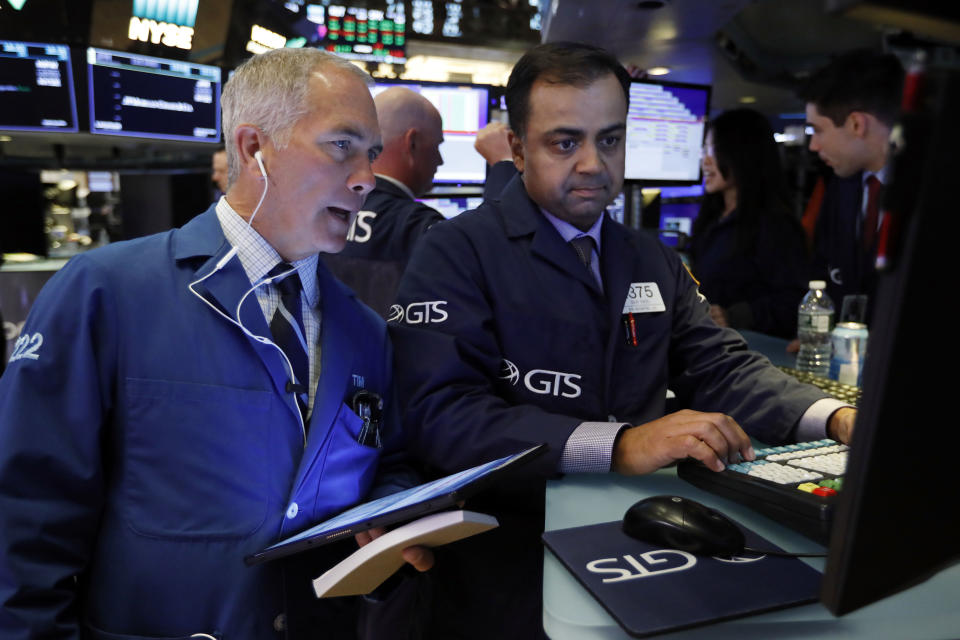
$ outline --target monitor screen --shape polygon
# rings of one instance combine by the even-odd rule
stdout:
[[[90,47],[87,51],[91,133],[214,143],[220,141],[220,108],[221,71],[219,67],[100,49]]]
[[[700,181],[700,158],[706,120],[709,110],[710,86],[644,81],[631,82],[626,138],[625,178],[659,184],[691,184]]]
[[[478,131],[488,124],[489,114],[490,87],[482,85],[439,83],[389,83],[378,81],[373,91],[374,95],[392,86],[403,86],[421,94],[437,108],[442,116],[444,141],[439,148],[444,162],[436,172],[434,182],[440,184],[481,184],[485,182],[487,163],[473,147]]]
[[[950,403],[957,389],[955,374],[949,373],[957,350],[948,330],[952,315],[931,296],[931,283],[942,282],[944,261],[955,251],[955,235],[945,231],[943,214],[955,207],[955,152],[960,140],[960,125],[955,115],[960,107],[960,71],[942,71],[914,84],[922,97],[923,111],[904,117],[897,127],[900,135],[889,182],[885,187],[882,205],[885,220],[880,229],[884,268],[878,275],[863,375],[863,390],[838,507],[833,522],[821,600],[836,615],[846,613],[916,584],[960,560],[960,520],[957,516],[956,450],[960,447],[960,435],[948,415]],[[956,593],[943,594],[943,607],[954,606]]]
[[[452,195],[444,197],[436,197],[418,198],[418,200],[440,212],[445,218],[449,219],[469,210],[475,209],[481,205],[483,201],[482,196],[456,196]]]
[[[74,132],[78,131],[76,106],[69,47],[65,45],[47,44],[0,40],[0,129],[27,131],[43,131]]]
[[[703,185],[664,187],[660,189],[659,236],[662,242],[667,245],[681,250],[685,248],[687,239],[692,235],[692,228],[701,206],[700,200],[704,194]]]
[[[317,46],[346,58],[377,62],[405,63],[405,25],[404,4],[400,2],[387,2],[385,6],[377,8],[367,8],[353,3],[349,6],[333,4],[306,3],[304,7],[304,20],[298,24],[298,33],[305,38],[309,46]]]

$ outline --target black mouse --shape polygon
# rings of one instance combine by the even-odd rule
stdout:
[[[647,498],[632,505],[624,515],[622,528],[626,534],[641,541],[664,548],[680,550],[702,555],[736,555],[744,552],[745,540],[743,532],[735,523],[720,513],[692,500],[677,496],[661,495]]]

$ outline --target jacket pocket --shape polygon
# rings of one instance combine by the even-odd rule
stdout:
[[[275,401],[271,392],[161,380],[126,379],[127,403],[120,464],[123,469],[123,514],[129,525],[141,535],[178,539],[246,537],[256,531],[266,519],[268,502],[267,474],[284,472],[272,467],[266,449],[271,404]]]
[[[380,453],[379,449],[357,443],[364,422],[346,404],[342,404],[331,429],[322,445],[318,461],[311,469],[304,484],[304,489],[316,495],[313,517],[318,520],[354,504],[367,495],[373,482]]]

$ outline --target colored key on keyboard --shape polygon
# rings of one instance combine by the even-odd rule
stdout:
[[[720,473],[713,472],[697,461],[683,461],[678,466],[678,476],[703,489],[740,502],[802,533],[823,544],[827,544],[837,495],[842,489],[842,483],[848,455],[848,447],[830,439],[755,449],[755,461],[732,464]]]

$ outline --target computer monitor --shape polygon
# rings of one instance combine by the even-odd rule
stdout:
[[[659,224],[658,228],[660,240],[667,245],[681,250],[685,248],[687,239],[692,236],[693,224],[699,213],[701,204],[700,200],[704,194],[703,185],[698,185],[664,187],[660,189]]]
[[[418,198],[419,201],[437,210],[447,219],[453,218],[463,212],[478,208],[483,201],[483,196],[462,196],[450,195],[452,196]]]
[[[700,181],[700,160],[706,119],[709,112],[710,86],[640,80],[631,82],[626,138],[625,178],[659,185],[692,184]]]
[[[90,132],[96,134],[215,143],[220,142],[220,111],[221,71],[219,67],[89,47],[87,51],[90,115]]]
[[[481,184],[485,182],[487,163],[473,147],[477,132],[488,124],[491,94],[490,87],[485,85],[423,82],[415,83],[377,81],[373,91],[374,95],[392,86],[403,86],[420,94],[431,102],[438,110],[442,116],[444,141],[439,148],[444,162],[438,169],[434,178],[434,184]]]
[[[78,132],[77,112],[69,46],[64,45],[0,40],[0,130],[36,131],[43,132]]]
[[[952,400],[956,395],[957,348],[949,306],[953,287],[944,267],[955,253],[955,234],[944,231],[955,210],[955,154],[960,142],[960,125],[955,117],[960,107],[960,72],[929,75],[923,83],[925,110],[905,117],[897,128],[901,151],[895,158],[892,177],[883,201],[889,222],[885,252],[888,268],[879,274],[858,414],[842,490],[832,528],[821,601],[838,616],[920,582],[960,558],[960,518],[957,513],[957,454],[960,437],[952,412]]]

